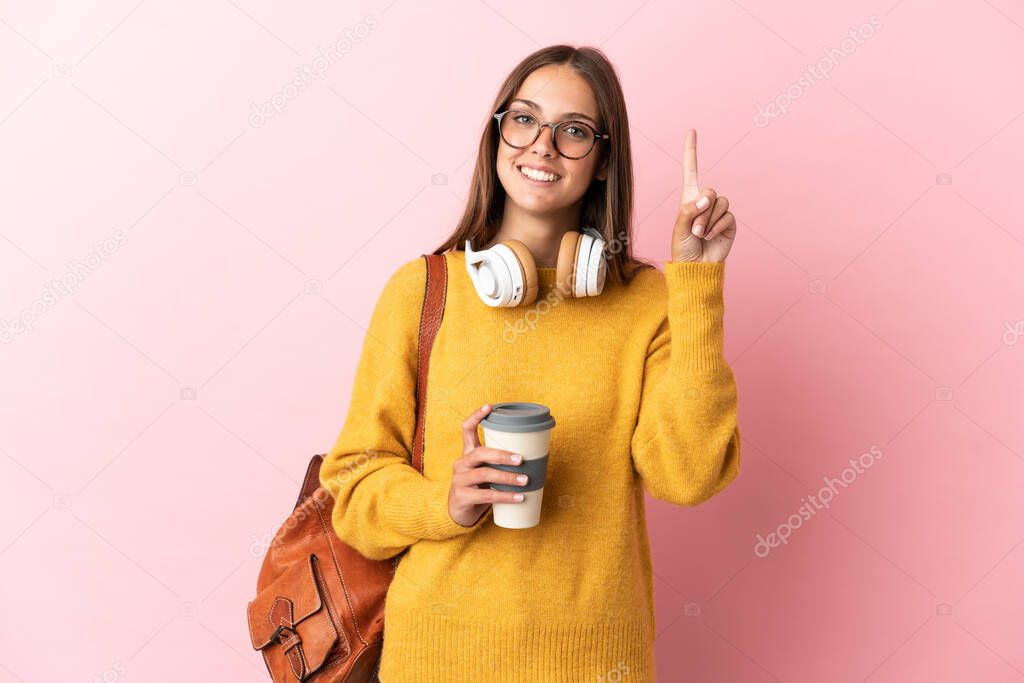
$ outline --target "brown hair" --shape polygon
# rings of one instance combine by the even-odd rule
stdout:
[[[507,77],[497,94],[484,126],[465,210],[454,232],[432,253],[441,254],[451,249],[462,250],[467,238],[477,245],[488,244],[495,236],[503,213],[506,194],[497,176],[496,161],[499,138],[493,115],[504,110],[528,76],[537,68],[548,65],[567,65],[581,75],[593,90],[598,108],[598,122],[611,139],[600,143],[594,153],[607,155],[607,179],[603,181],[595,179],[582,198],[581,220],[583,225],[593,226],[600,232],[606,244],[609,277],[620,283],[628,283],[639,268],[655,266],[632,256],[632,238],[633,182],[629,128],[623,93],[615,70],[603,52],[596,48],[555,45],[537,50],[521,61]]]

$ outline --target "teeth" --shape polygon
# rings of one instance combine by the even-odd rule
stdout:
[[[553,174],[540,171],[523,166],[518,167],[522,174],[531,179],[540,181],[551,182],[558,180],[560,176]]]

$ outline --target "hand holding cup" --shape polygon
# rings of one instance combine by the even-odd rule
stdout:
[[[520,503],[524,498],[524,494],[492,489],[488,486],[490,482],[518,486],[527,482],[518,480],[515,473],[487,466],[488,463],[516,466],[522,463],[522,456],[510,451],[481,445],[478,434],[479,423],[492,409],[491,404],[486,404],[465,419],[462,424],[464,447],[462,456],[453,462],[453,474],[448,500],[449,514],[454,521],[463,526],[472,526],[485,512],[491,503]]]

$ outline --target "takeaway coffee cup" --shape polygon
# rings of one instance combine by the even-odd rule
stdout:
[[[490,413],[479,423],[483,430],[485,446],[509,451],[522,455],[523,461],[519,466],[485,463],[489,467],[519,473],[526,473],[529,481],[523,486],[493,483],[489,484],[490,488],[501,491],[520,492],[524,493],[524,500],[517,503],[493,503],[493,518],[496,526],[519,529],[532,527],[539,524],[543,492],[546,476],[551,431],[556,424],[547,407],[538,403],[522,402],[495,403]]]

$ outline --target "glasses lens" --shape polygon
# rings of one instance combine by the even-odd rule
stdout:
[[[501,118],[501,135],[507,144],[517,147],[529,146],[536,138],[539,124],[535,117],[524,111],[510,111]]]
[[[559,124],[555,137],[557,147],[560,152],[568,157],[577,158],[586,155],[593,146],[595,138],[594,131],[588,126],[580,122],[570,121]]]

